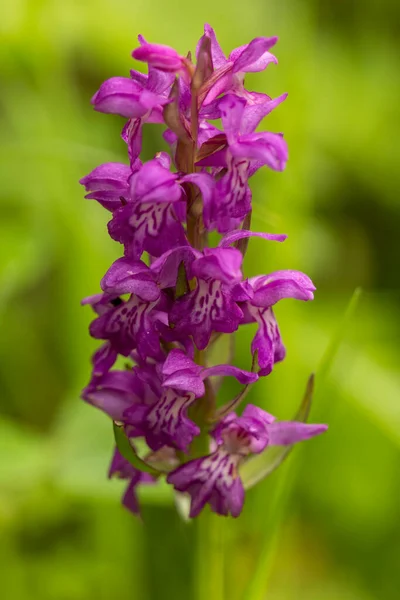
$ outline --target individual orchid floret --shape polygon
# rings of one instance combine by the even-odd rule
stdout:
[[[139,260],[144,250],[155,256],[159,256],[171,247],[184,245],[187,243],[182,221],[186,218],[184,190],[178,182],[178,175],[170,172],[170,158],[164,153],[159,153],[156,158],[143,165],[138,160],[134,168],[118,163],[108,163],[97,168],[79,181],[89,192],[85,198],[95,199],[114,215],[108,226],[111,237],[126,246],[127,254]],[[207,180],[208,174],[198,174],[197,182],[200,186],[199,179]],[[162,229],[164,236],[159,235]]]
[[[176,245],[181,246],[187,244],[184,230],[181,221],[186,216],[183,204],[185,199],[184,191],[178,182],[178,175],[173,173],[169,170],[170,162],[166,157],[165,153],[161,153],[156,158],[148,162],[132,174],[129,180],[129,193],[125,199],[124,204],[114,211],[113,217],[108,226],[109,232],[113,239],[125,245],[127,254],[136,259],[140,258],[144,250],[154,256],[158,256]]]
[[[90,334],[96,339],[109,340],[113,348],[121,355],[128,356],[136,348],[143,358],[150,356],[156,358],[161,356],[159,334],[157,330],[157,319],[161,317],[155,309],[157,302],[147,302],[132,294],[127,301],[121,300],[92,322],[90,326]]]
[[[119,163],[107,163],[97,167],[90,173],[81,179],[80,182],[85,188],[88,193],[84,198],[97,200],[102,206],[111,212],[121,207],[121,197],[125,199],[129,194],[129,179],[132,173],[131,168],[127,165]]]
[[[281,361],[285,356],[285,347],[283,346],[278,325],[271,307],[283,298],[292,298],[305,301],[312,300],[315,287],[308,276],[301,272],[288,270],[286,271],[278,271],[269,275],[255,277],[237,285],[232,291],[232,296],[238,303],[244,315],[243,323],[258,322],[258,329],[251,346],[252,353],[257,352],[258,363],[260,367],[260,375],[269,375],[275,363]]]
[[[242,311],[231,297],[231,287],[241,279],[241,272],[242,254],[236,248],[216,248],[214,249],[205,249],[204,255],[193,261],[191,265],[191,272],[197,279],[197,285],[195,289],[177,300],[171,311],[170,319],[177,331],[191,335],[197,347],[201,350],[205,349],[209,343],[212,332],[231,333],[236,331],[243,316]]]
[[[211,54],[213,66],[213,73],[203,93],[205,97],[203,103],[208,104],[221,94],[233,91],[239,96],[243,96],[249,99],[249,93],[244,88],[244,78],[246,73],[263,71],[270,63],[277,63],[276,57],[268,51],[278,42],[278,37],[261,37],[253,39],[250,43],[239,47],[233,50],[227,59],[217,40],[214,30],[209,24],[204,25],[204,35],[201,39],[198,45],[198,49],[204,37],[210,39],[211,45]]]
[[[205,367],[197,364],[181,350],[173,348],[170,352],[162,368],[163,382],[163,387],[172,387],[179,390],[188,390],[195,394],[196,397],[202,397],[205,393],[204,381],[207,377],[218,376],[233,376],[241,383],[245,385],[257,381],[258,375],[233,366],[224,364]]]
[[[134,404],[145,402],[145,390],[142,381],[135,370],[129,370],[121,371],[116,370],[108,372],[102,376],[98,377],[93,377],[89,384],[82,392],[82,398],[107,414],[115,421],[122,421],[124,412]]]
[[[106,374],[112,367],[116,361],[118,356],[117,352],[109,341],[108,341],[101,345],[98,349],[92,356],[93,374],[94,377],[100,377]]]
[[[134,294],[142,300],[152,302],[157,300],[160,296],[160,290],[155,280],[154,275],[151,270],[144,262],[127,257],[123,257],[115,261],[111,266],[102,279],[100,285],[105,293],[117,295],[130,294]]]
[[[124,77],[113,77],[105,81],[93,97],[91,101],[97,111],[105,113],[117,114],[130,119],[123,129],[122,136],[128,146],[128,152],[131,164],[135,163],[141,151],[142,137],[142,127],[145,122],[152,123],[163,123],[162,112],[163,106],[169,102],[169,94],[174,78],[173,74],[166,73],[150,67],[148,76],[132,69],[130,78]]]
[[[216,365],[208,368],[198,365],[181,350],[173,349],[169,354],[161,370],[161,383],[163,392],[158,401],[149,406],[134,404],[124,412],[123,421],[143,431],[147,443],[152,450],[157,450],[164,446],[171,446],[187,453],[193,438],[200,434],[200,428],[188,417],[187,412],[191,405],[206,392],[204,381],[207,377],[216,376],[233,376],[244,385],[253,383],[258,379],[258,375],[230,365]]]
[[[150,66],[165,72],[175,73],[183,71],[186,60],[184,56],[179,55],[177,51],[166,45],[143,42],[140,47],[136,48],[132,53],[133,58],[140,61],[145,62]]]
[[[178,491],[188,493],[191,497],[190,517],[196,517],[207,503],[214,512],[225,516],[229,514],[236,518],[241,513],[244,501],[244,489],[238,471],[240,465],[248,455],[262,452],[267,446],[280,445],[290,445],[308,439],[325,431],[327,425],[310,425],[294,422],[275,422],[275,418],[254,405],[248,405],[240,418],[231,413],[213,430],[217,447],[211,454],[185,463],[170,473],[167,479]]]
[[[198,162],[199,166],[211,167],[226,170],[225,174],[218,179],[215,190],[213,203],[205,206],[204,219],[208,229],[217,229],[221,232],[225,232],[231,227],[232,219],[242,220],[251,211],[251,191],[247,180],[261,165],[266,165],[275,170],[283,170],[287,160],[287,148],[286,143],[281,135],[268,132],[252,133],[264,114],[258,107],[247,107],[244,99],[229,94],[223,97],[218,103],[226,137],[226,145]],[[206,142],[210,147],[214,141],[212,137]]]
[[[124,77],[112,77],[104,82],[94,96],[91,101],[97,111],[105,113],[117,114],[129,118],[142,118],[148,113],[147,121],[151,122],[154,118],[151,117],[151,112],[155,109],[168,102],[168,98],[156,94],[132,79]],[[158,113],[156,119],[160,122],[159,111]]]

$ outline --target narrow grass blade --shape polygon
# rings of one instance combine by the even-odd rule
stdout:
[[[362,290],[359,286],[355,290],[347,306],[341,321],[324,354],[317,369],[318,383],[324,380],[332,366],[340,346],[346,335],[347,330],[350,324],[360,300],[362,294]]]

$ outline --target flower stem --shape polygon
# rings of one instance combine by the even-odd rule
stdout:
[[[195,524],[196,528],[196,546],[195,585],[195,591],[194,596],[195,600],[222,600],[225,598],[224,591],[225,586],[224,575],[224,519],[212,513],[207,506],[200,516],[196,518]]]

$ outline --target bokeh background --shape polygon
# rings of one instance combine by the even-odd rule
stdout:
[[[129,56],[139,32],[150,40],[173,45],[182,53],[194,48],[205,21],[212,23],[226,52],[260,35],[279,35],[278,65],[248,77],[247,86],[274,96],[288,90],[289,98],[262,125],[286,133],[291,157],[284,174],[262,170],[253,178],[254,229],[290,234],[284,245],[252,240],[245,264],[249,275],[282,268],[297,268],[310,274],[318,289],[314,303],[282,302],[277,314],[288,351],[287,360],[253,389],[249,398],[282,418],[290,418],[301,399],[308,375],[316,370],[317,382],[312,419],[330,423],[329,433],[297,448],[283,468],[249,492],[242,518],[222,522],[224,564],[206,575],[216,591],[224,578],[224,597],[234,600],[389,600],[398,598],[400,582],[400,512],[399,241],[400,230],[399,71],[398,2],[351,0],[203,0],[199,5],[170,0],[14,0],[1,6],[0,115],[0,341],[0,564],[2,597],[14,600],[185,600],[198,597],[199,570],[207,573],[207,548],[198,546],[194,525],[183,523],[176,514],[171,496],[166,488],[146,488],[141,523],[119,506],[120,482],[105,479],[113,442],[110,422],[78,398],[89,377],[89,357],[95,346],[87,332],[91,311],[80,307],[80,298],[99,291],[99,278],[122,250],[106,234],[107,215],[97,204],[85,200],[77,180],[103,161],[125,161],[125,144],[118,138],[123,119],[94,113],[88,101],[103,80],[114,75],[127,75],[134,62]],[[327,348],[341,326],[342,343],[328,375],[318,381],[318,368]],[[164,146],[158,126],[148,126],[144,153],[147,158]],[[237,363],[248,368],[251,327],[237,338]],[[348,301],[357,285],[365,290],[353,316],[340,326]]]

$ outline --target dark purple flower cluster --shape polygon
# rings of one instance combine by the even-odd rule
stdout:
[[[257,38],[233,51],[226,59],[210,26],[206,25],[196,50],[196,62],[166,46],[147,43],[140,35],[133,57],[148,64],[148,75],[132,70],[129,77],[114,77],[103,83],[91,101],[97,111],[120,115],[128,119],[121,134],[127,145],[129,164],[112,163],[102,164],[81,180],[87,191],[86,198],[95,199],[112,215],[107,227],[111,238],[123,245],[124,255],[113,263],[101,281],[102,293],[84,300],[97,314],[90,327],[91,336],[104,342],[93,356],[93,374],[82,398],[107,413],[121,427],[137,460],[133,464],[116,449],[109,474],[130,480],[123,503],[135,512],[139,511],[134,489],[140,483],[151,482],[164,475],[176,490],[191,495],[190,517],[196,516],[207,502],[218,514],[238,516],[243,506],[244,492],[238,469],[250,454],[260,453],[269,445],[289,445],[321,433],[327,427],[294,422],[279,422],[256,406],[248,405],[240,417],[233,410],[244,396],[243,392],[222,408],[216,400],[221,377],[234,376],[245,388],[269,372],[286,355],[272,307],[283,298],[311,300],[315,289],[309,277],[297,271],[278,271],[248,279],[242,276],[242,262],[250,235],[281,243],[287,236],[253,232],[249,230],[252,206],[249,179],[262,165],[281,172],[287,161],[287,145],[281,133],[255,131],[263,118],[286,98],[286,94],[276,98],[244,89],[244,77],[247,72],[261,71],[277,60],[269,51],[278,38]],[[245,323],[257,323],[258,329],[251,346],[252,368],[249,372],[227,364],[210,364],[209,350],[223,334],[232,334]],[[149,162],[141,162],[142,128],[145,123],[165,123],[164,137],[171,153],[160,152]],[[217,247],[208,247],[208,233],[214,231],[221,235]],[[119,354],[129,363],[124,370],[113,368]]]

